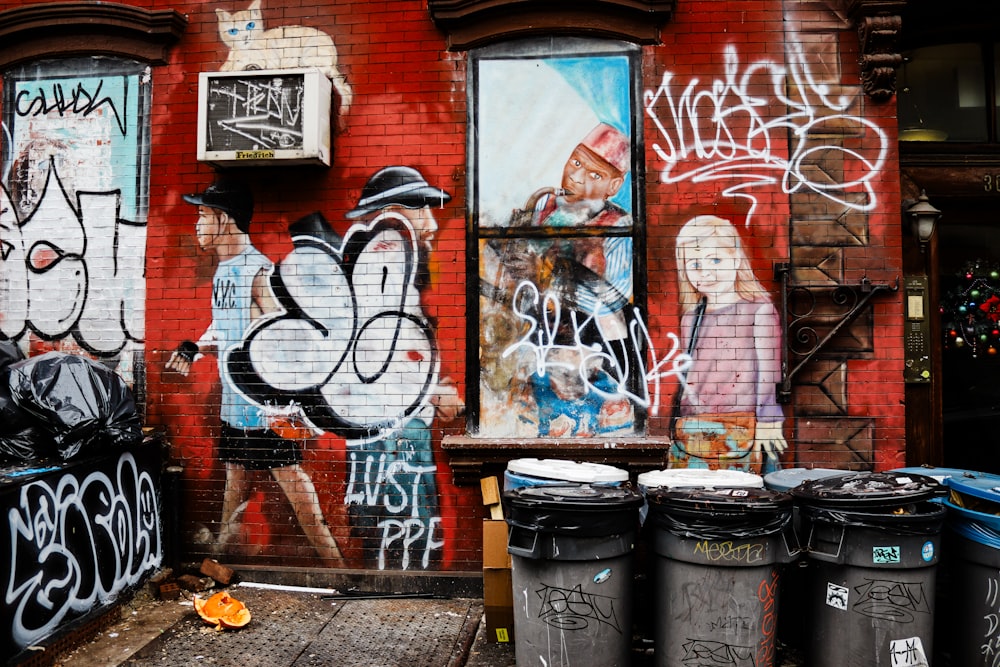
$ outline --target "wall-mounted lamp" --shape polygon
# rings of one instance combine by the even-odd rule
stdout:
[[[918,240],[920,244],[921,252],[925,251],[926,246],[934,232],[936,224],[942,212],[931,205],[925,191],[922,191],[917,201],[906,209],[906,213],[910,218],[913,234]]]

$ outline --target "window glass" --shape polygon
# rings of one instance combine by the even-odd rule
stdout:
[[[898,107],[900,139],[904,141],[938,141],[967,142],[988,140],[985,78],[981,45],[972,43],[962,43],[923,47],[904,53],[904,63],[899,72],[898,89]]]
[[[472,73],[474,107],[471,133],[473,232],[470,251],[478,281],[476,345],[479,382],[475,384],[470,432],[488,437],[598,437],[637,433],[643,429],[642,328],[634,289],[641,218],[637,208],[638,125],[635,121],[637,51],[632,45],[584,40],[516,42],[475,52]]]

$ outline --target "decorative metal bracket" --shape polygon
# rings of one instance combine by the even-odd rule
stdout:
[[[896,91],[896,71],[903,61],[897,44],[902,26],[902,20],[900,14],[906,5],[906,0],[848,0],[847,7],[848,15],[854,22],[858,31],[860,51],[859,60],[863,90],[873,101],[882,102],[890,100]]]
[[[830,301],[839,311],[828,331],[822,336],[809,320],[816,317],[817,297],[813,289],[805,285],[795,285],[790,282],[791,267],[790,263],[775,263],[774,268],[774,278],[782,284],[781,307],[784,345],[782,349],[781,370],[781,382],[776,385],[776,397],[779,403],[786,404],[791,402],[793,378],[845,328],[851,324],[875,296],[883,292],[894,292],[899,290],[899,279],[894,285],[873,284],[864,278],[859,285],[839,285],[826,290]],[[802,312],[792,312],[792,294],[802,294],[809,307]]]

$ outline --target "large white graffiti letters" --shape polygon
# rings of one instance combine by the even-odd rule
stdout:
[[[53,479],[31,482],[22,487],[18,505],[8,510],[10,567],[5,588],[4,604],[13,609],[12,637],[22,647],[53,632],[68,614],[88,612],[95,604],[107,602],[159,565],[162,557],[159,535],[160,523],[157,494],[151,474],[139,467],[130,453],[120,455],[115,471],[94,470],[81,479],[70,471]]]
[[[95,356],[112,356],[121,351],[129,340],[141,341],[144,336],[144,262],[146,227],[119,218],[120,191],[77,193],[77,208],[70,201],[51,162],[40,203],[23,222],[19,221],[6,189],[0,190],[0,314],[0,336],[15,340],[29,329],[45,340],[54,340],[72,335],[80,346]]]
[[[724,195],[746,197],[756,204],[752,189],[780,183],[786,194],[806,189],[851,209],[867,211],[877,206],[872,180],[882,168],[888,147],[886,135],[871,121],[848,112],[854,98],[833,95],[831,87],[816,81],[807,67],[799,46],[794,46],[787,67],[763,60],[742,66],[734,46],[725,48],[725,76],[706,83],[692,78],[686,85],[666,71],[657,90],[644,93],[644,109],[659,131],[661,141],[652,146],[665,164],[660,178],[664,183],[718,181],[732,183],[722,191]],[[818,161],[832,152],[840,154],[844,160],[843,174],[837,175],[815,168]],[[856,144],[870,147],[862,152],[829,137],[853,137]]]
[[[357,514],[362,517],[378,517],[374,533],[378,543],[377,569],[386,569],[391,554],[398,554],[398,565],[403,569],[409,569],[413,553],[419,556],[420,567],[428,569],[434,552],[445,546],[440,534],[440,517],[434,516],[436,503],[434,477],[438,467],[429,463],[422,464],[404,460],[411,452],[390,451],[378,454],[353,449],[349,452],[350,462],[349,479],[343,502],[358,509]]]
[[[988,610],[983,617],[985,631],[980,649],[983,660],[982,664],[991,667],[1000,667],[1000,579],[994,576],[987,577],[984,603]]]
[[[425,404],[429,388],[437,381],[437,357],[428,323],[423,318],[415,285],[417,247],[412,227],[406,218],[391,212],[370,223],[352,226],[339,248],[318,234],[293,235],[294,249],[279,265],[271,282],[283,310],[259,319],[246,335],[244,344],[227,354],[226,370],[235,384],[248,398],[260,404],[299,405],[312,426],[355,440],[374,440],[393,432]]]
[[[504,350],[501,356],[506,357],[526,349],[534,359],[535,371],[544,376],[547,367],[565,365],[565,361],[553,361],[557,350],[574,353],[578,357],[572,366],[580,372],[580,379],[588,389],[606,398],[623,395],[635,403],[649,408],[651,415],[659,411],[661,393],[660,382],[670,376],[683,384],[686,371],[690,365],[690,356],[681,351],[678,336],[672,332],[666,333],[670,349],[660,358],[638,310],[622,311],[628,318],[627,326],[628,338],[624,339],[610,335],[598,316],[597,311],[580,321],[576,310],[564,310],[557,296],[549,292],[541,294],[535,284],[524,280],[516,289],[512,308],[516,318],[529,325],[522,337]],[[616,391],[611,394],[592,384],[585,370],[596,365],[609,369]],[[562,324],[565,311],[575,338],[570,345],[556,343],[556,333]],[[600,334],[601,341],[588,344],[583,343],[583,330],[593,324]],[[637,390],[630,390],[632,376],[640,379]],[[645,348],[651,360],[649,366],[641,354]]]

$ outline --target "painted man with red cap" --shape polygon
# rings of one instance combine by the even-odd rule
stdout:
[[[511,248],[500,249],[504,264],[505,279],[514,283],[526,279],[559,295],[563,307],[577,311],[586,316],[604,317],[620,312],[632,298],[632,244],[629,236],[619,237],[567,237],[543,241],[529,240],[525,247],[513,252]],[[529,197],[524,209],[515,209],[510,226],[555,227],[628,227],[632,225],[631,214],[612,201],[624,184],[631,167],[631,146],[627,135],[606,123],[599,123],[575,147],[564,163],[560,188],[542,188]]]
[[[583,138],[568,158],[563,169],[561,189],[543,195],[534,207],[533,224],[537,226],[626,226],[631,224],[631,216],[624,209],[610,201],[620,190],[630,169],[631,149],[628,138],[620,131],[605,123],[600,123]]]

